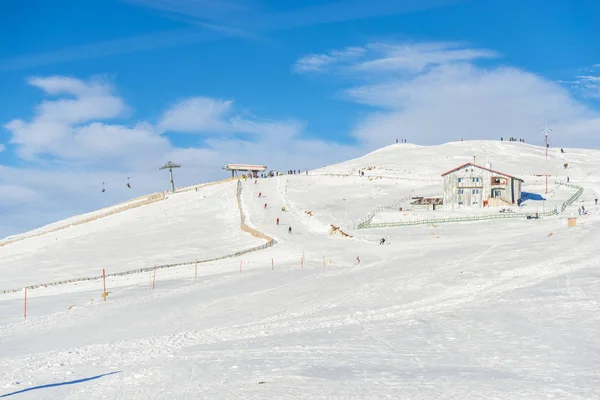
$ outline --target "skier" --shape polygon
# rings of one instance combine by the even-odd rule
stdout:
[[[379,244],[382,245],[385,243],[385,238],[381,238]]]
[[[267,207],[267,203],[265,203],[264,208],[265,210]]]
[[[262,196],[262,192],[259,192],[258,197],[261,197]]]
[[[279,225],[279,218],[277,218],[276,221],[276,225]]]
[[[292,232],[292,230],[291,225],[288,229],[288,233],[291,234]]]
[[[257,184],[257,179],[255,179],[255,184]]]
[[[596,197],[595,202],[596,207],[598,204],[598,200]]]
[[[560,149],[561,153],[564,153],[564,149],[562,148]]]
[[[567,183],[570,183],[570,179],[567,175]]]
[[[360,259],[358,255],[356,259],[357,259],[357,264],[360,264]]]

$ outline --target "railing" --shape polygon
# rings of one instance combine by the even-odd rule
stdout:
[[[359,229],[374,228],[393,227],[417,225],[433,224],[455,222],[481,221],[484,220],[502,219],[529,218],[535,215],[539,217],[556,215],[558,212],[556,206],[552,211],[537,213],[504,213],[485,215],[462,217],[454,217],[434,219],[411,220],[405,221],[398,221],[374,223],[370,222],[362,226],[359,226]]]
[[[355,222],[355,227],[359,229],[363,229],[365,227],[370,224],[375,215],[383,211],[395,210],[401,205],[405,203],[411,199],[410,195],[397,201],[390,205],[379,206],[368,213],[366,217],[362,218]]]
[[[559,182],[555,182],[556,184],[561,185],[572,188],[578,189],[575,194],[562,204],[561,208],[561,212],[564,212],[566,208],[578,199],[584,191],[584,188],[581,186],[568,183]]]

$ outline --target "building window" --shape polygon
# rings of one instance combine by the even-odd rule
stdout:
[[[479,178],[477,177],[473,177],[472,180],[473,183],[477,183],[479,182]]]
[[[463,195],[464,193],[464,189],[459,189],[458,192],[459,195]]]
[[[464,205],[464,202],[460,201],[459,200],[458,205]]]
[[[462,182],[462,178],[459,177],[458,179],[458,183],[461,183]]]
[[[472,194],[479,194],[479,189],[473,189],[472,192]]]

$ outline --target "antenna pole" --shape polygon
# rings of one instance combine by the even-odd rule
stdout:
[[[548,169],[548,158],[549,141],[548,132],[553,130],[548,128],[548,122],[546,117],[545,123],[545,127],[543,130],[545,133],[546,156],[546,169]],[[546,177],[546,195],[548,192],[548,170],[547,170],[545,175]]]
[[[173,177],[173,173],[172,169],[175,168],[179,168],[182,166],[169,161],[168,163],[158,169],[160,170],[167,169],[169,170],[171,190],[174,194],[175,190],[174,181]]]

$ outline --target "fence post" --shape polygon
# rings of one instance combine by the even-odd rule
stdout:
[[[106,286],[106,278],[105,269],[102,270],[103,284],[103,291],[102,296],[105,302],[106,302],[107,297]]]
[[[152,284],[152,288],[153,290],[155,289],[156,273],[156,266],[154,266],[153,280]]]
[[[25,286],[24,291],[24,319],[26,319],[27,313],[27,289]]]
[[[197,276],[197,269],[198,261],[196,258],[195,265],[195,275],[194,277],[196,280]]]

